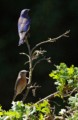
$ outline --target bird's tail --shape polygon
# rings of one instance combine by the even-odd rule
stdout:
[[[24,43],[24,40],[22,39],[20,40],[19,41],[18,46],[19,46]]]

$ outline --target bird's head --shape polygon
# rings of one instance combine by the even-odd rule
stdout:
[[[21,70],[19,74],[20,74],[21,77],[26,77],[26,75],[28,71],[26,70]]]
[[[24,9],[22,10],[20,15],[23,17],[27,17],[28,15],[28,11],[29,13],[30,9]]]

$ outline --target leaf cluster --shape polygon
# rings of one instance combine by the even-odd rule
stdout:
[[[66,94],[72,94],[73,90],[75,91],[78,89],[78,67],[74,67],[74,65],[72,65],[69,67],[64,63],[60,63],[60,65],[56,65],[55,68],[56,66],[56,70],[54,70],[48,75],[56,81],[54,82],[56,86],[57,91],[59,91],[59,93],[57,95],[62,97]],[[75,90],[74,89],[75,87]]]
[[[74,65],[72,65],[69,67],[64,63],[60,63],[60,65],[56,65],[55,68],[56,66],[56,70],[53,70],[49,75],[51,78],[55,80],[55,82],[54,82],[56,86],[56,88],[58,92],[58,93],[55,95],[61,97],[64,101],[64,97],[67,97],[66,101],[67,105],[68,106],[63,107],[59,112],[58,116],[55,115],[54,118],[55,116],[55,120],[78,120],[78,67],[74,67]]]
[[[42,103],[38,104],[31,104],[33,103],[29,104],[23,104],[23,102],[22,101],[12,102],[12,106],[10,110],[8,111],[3,110],[1,106],[0,107],[0,120],[43,120],[44,119],[45,120],[45,117],[50,115],[51,114],[51,110],[50,105],[47,100],[43,101]]]

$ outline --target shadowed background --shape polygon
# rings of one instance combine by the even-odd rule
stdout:
[[[54,64],[58,64],[61,62],[65,62],[69,67],[72,63],[73,64],[78,67],[78,55],[77,57],[78,51],[78,46],[77,42],[78,38],[78,1],[76,0],[48,0],[33,0],[35,1],[29,0],[16,0],[18,1],[10,0],[0,0],[0,104],[4,107],[2,108],[6,109],[10,108],[13,95],[14,91],[13,91],[16,78],[19,71],[23,69],[28,69],[28,66],[25,66],[24,63],[27,59],[25,56],[19,55],[20,52],[27,52],[27,48],[25,44],[19,47],[18,46],[18,41],[19,39],[17,29],[17,23],[19,15],[22,9],[28,8],[32,10],[30,10],[31,24],[31,33],[29,41],[31,45],[31,48],[37,43],[41,41],[46,40],[50,37],[52,37],[50,38],[56,37],[63,33],[67,30],[71,30],[70,34],[70,38],[62,38],[57,41],[57,42],[50,44],[46,44],[41,46],[42,49],[46,49],[48,51],[47,56],[47,57],[51,56],[52,60],[52,64],[45,63],[47,62],[42,62],[38,64],[33,73],[33,82],[37,81],[38,84],[42,86],[43,87],[37,90],[37,94],[35,98],[33,97],[31,91],[27,99],[27,102],[37,101],[39,99],[37,98],[42,98],[53,92],[55,89],[55,87],[53,87],[53,82],[49,76],[49,74],[54,68]],[[18,97],[17,96],[17,100],[21,100],[23,94]]]

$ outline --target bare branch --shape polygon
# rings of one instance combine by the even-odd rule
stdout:
[[[63,116],[55,116],[54,120],[65,120]]]
[[[30,85],[32,80],[32,58],[30,46],[28,42],[28,40],[26,40],[26,42],[29,54],[29,76],[28,85]],[[22,100],[25,101],[25,99],[26,99],[28,94],[30,90],[28,86],[25,94]]]
[[[28,48],[29,56],[29,79],[28,84],[30,84],[32,80],[32,58],[30,46],[28,42],[28,39],[26,42]]]
[[[62,37],[68,37],[67,34],[71,31],[69,30],[67,31],[61,35],[57,37],[52,39],[53,38],[50,38],[47,40],[39,43],[34,46],[36,47],[33,47],[31,51],[30,46],[27,39],[26,42],[27,46],[29,54],[29,55],[25,53],[19,53],[25,55],[26,55],[29,59],[25,64],[29,63],[29,77],[28,84],[29,86],[27,86],[26,94],[24,95],[23,100],[23,102],[26,98],[29,92],[30,88],[28,87],[30,87],[32,79],[32,72],[37,64],[44,60],[48,60],[46,61],[50,63],[51,62],[50,58],[48,58],[44,57],[36,62],[32,68],[33,57],[32,59],[33,56],[32,56],[34,52],[33,51],[38,47],[43,44],[48,43],[54,42]],[[43,50],[40,51],[36,51],[36,57],[37,57],[40,55],[41,55],[46,51],[41,51]],[[38,102],[45,100],[43,99],[48,99],[54,96],[55,94],[56,93],[52,94],[41,100]],[[37,58],[36,58],[36,59],[37,59]]]
[[[22,101],[26,101],[25,100],[27,97],[30,90],[31,89],[37,90],[35,89],[42,87],[38,85],[37,86],[35,82],[34,84],[35,85],[28,84],[28,86],[26,92],[23,97]]]
[[[29,77],[27,77],[25,78],[29,80]]]
[[[29,59],[29,55],[26,53],[19,53],[20,55],[24,55],[28,57]]]
[[[46,51],[47,52],[46,50],[42,50],[40,47],[40,50],[35,50],[32,54],[32,60],[39,58],[40,54],[42,57]]]
[[[27,61],[23,64],[25,65],[29,63],[29,61]]]
[[[31,85],[29,88],[31,89],[36,88],[40,88],[42,86],[37,85],[33,84],[35,85]]]
[[[55,41],[63,37],[68,37],[68,35],[67,34],[71,31],[69,30],[67,31],[61,35],[57,37],[52,39],[52,38],[47,39],[49,40],[43,41],[35,45],[36,46],[32,48],[31,53],[39,46],[46,43],[57,42]]]
[[[35,104],[39,104],[39,103],[43,102],[43,101],[48,99],[49,100],[55,96],[55,95],[59,93],[59,91],[58,91],[54,93],[49,95],[42,99],[36,102]],[[73,93],[75,89],[71,92],[72,93]]]
[[[39,103],[43,102],[43,101],[48,99],[48,100],[52,98],[57,94],[60,92],[56,92],[52,94],[51,94],[44,98],[36,102],[35,104],[39,104]]]
[[[44,57],[40,59],[34,64],[33,69],[33,71],[37,64],[38,64],[42,61],[45,60],[50,63],[51,63],[51,58],[50,57],[48,58]]]

